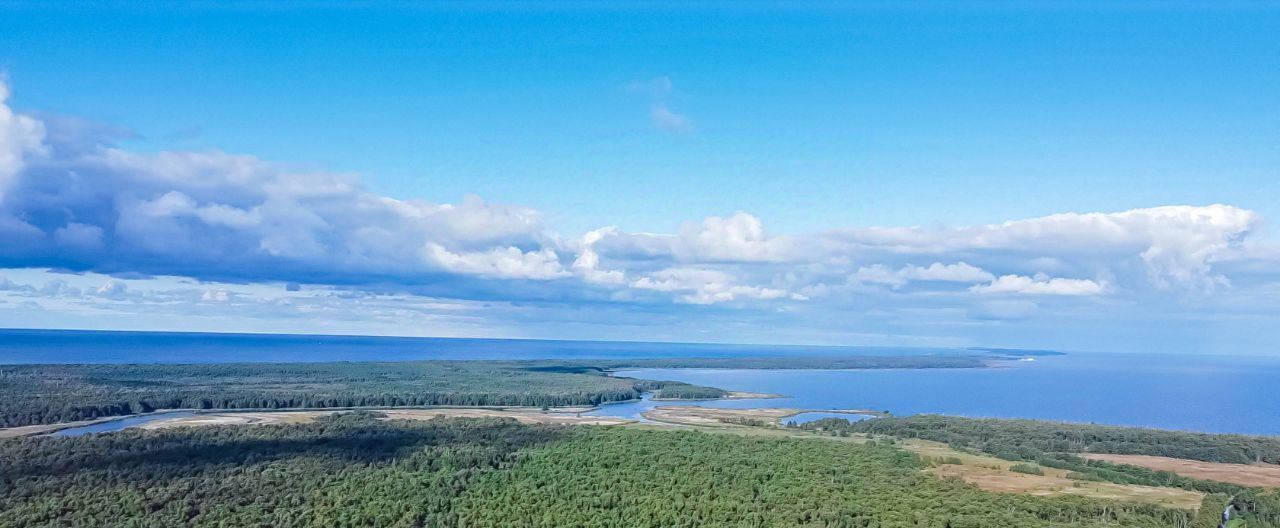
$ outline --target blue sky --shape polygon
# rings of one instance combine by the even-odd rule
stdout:
[[[375,3],[347,9],[324,4],[81,5],[0,2],[0,68],[7,77],[9,129],[0,128],[0,147],[13,151],[0,219],[9,310],[0,309],[0,325],[476,335],[767,342],[985,345],[1266,352],[1278,339],[1258,327],[1280,308],[1273,221],[1280,213],[1280,8],[1269,2],[1108,2],[596,4],[443,4],[430,8]],[[318,182],[346,188],[326,198],[281,191]],[[141,292],[176,292],[189,283],[190,304]],[[126,284],[133,297],[111,293],[110,280]],[[87,179],[109,186],[71,194]],[[368,316],[371,297],[390,315]],[[382,198],[418,203],[411,212]],[[40,293],[53,280],[71,289]]]

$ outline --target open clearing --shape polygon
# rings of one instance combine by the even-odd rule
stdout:
[[[438,417],[495,417],[512,418],[525,423],[603,425],[618,425],[629,423],[630,420],[610,417],[580,416],[576,413],[558,412],[546,412],[533,408],[433,408],[429,409],[377,409],[391,419],[427,420]],[[223,413],[206,413],[151,422],[139,427],[146,429],[160,429],[177,427],[213,425],[271,425],[309,422],[319,417],[345,411],[326,410],[318,411],[227,412]]]
[[[1137,455],[1085,454],[1085,458],[1119,464],[1124,464],[1172,472],[1186,477],[1232,483],[1245,486],[1258,487],[1280,488],[1280,465],[1264,464],[1242,464],[1216,463],[1166,457]]]
[[[1041,466],[1044,475],[1034,475],[1009,471],[1015,462],[957,451],[942,443],[912,439],[898,441],[898,445],[919,455],[936,459],[954,458],[960,460],[962,464],[940,464],[928,470],[937,476],[958,478],[989,491],[1038,495],[1075,495],[1116,500],[1152,503],[1174,508],[1192,510],[1200,508],[1204,494],[1197,492],[1173,488],[1119,484],[1076,480],[1067,478],[1068,471]]]
[[[1195,510],[1200,507],[1204,494],[1197,492],[1173,488],[1117,484],[1069,479],[1065,470],[1042,467],[1044,475],[1032,475],[1008,470],[1016,463],[988,456],[970,454],[957,451],[942,443],[911,439],[895,441],[897,446],[927,458],[960,460],[961,464],[940,464],[926,471],[942,478],[957,478],[988,491],[1044,496],[1059,495],[1075,495],[1104,499],[1155,504],[1176,509]],[[670,425],[690,426],[709,431],[740,432],[745,434],[771,432],[799,438],[821,439],[861,443],[869,440],[863,435],[837,437],[804,433],[792,429],[743,425],[752,419],[772,425],[784,418],[807,411],[787,408],[727,409],[689,406],[660,406],[643,414],[648,419]],[[848,410],[843,412],[863,414],[871,411]]]
[[[813,411],[790,408],[761,408],[741,409],[715,408],[695,406],[658,406],[641,415],[650,420],[671,424],[708,427],[722,427],[748,425],[748,421],[758,421],[765,425],[775,425],[787,417]],[[873,415],[880,414],[873,411],[851,409],[847,410],[824,410],[818,412]]]
[[[5,428],[0,428],[0,439],[30,436],[53,432],[61,429],[91,425],[107,421],[111,419],[99,419],[95,420],[89,420],[51,424],[47,424],[24,426]]]

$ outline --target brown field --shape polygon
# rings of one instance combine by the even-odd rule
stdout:
[[[797,409],[777,408],[731,409],[723,409],[694,406],[659,406],[642,414],[645,418],[658,422],[669,424],[710,427],[726,427],[738,425],[728,422],[728,420],[760,420],[767,423],[775,423],[782,418],[798,413]]]
[[[988,491],[1026,494],[1039,496],[1054,495],[1077,495],[1103,499],[1150,503],[1183,510],[1194,510],[1199,508],[1204,494],[1181,489],[1073,480],[1066,477],[1068,471],[1046,467],[1042,467],[1044,475],[1033,475],[1008,471],[1014,462],[956,451],[941,443],[913,439],[897,442],[900,446],[922,456],[937,458],[955,457],[961,460],[962,464],[941,464],[929,469],[930,473],[943,477],[958,478]]]
[[[1216,463],[1166,457],[1137,455],[1085,454],[1085,458],[1119,464],[1125,464],[1172,472],[1185,477],[1231,483],[1245,486],[1258,487],[1280,488],[1280,465],[1264,464],[1240,464]]]

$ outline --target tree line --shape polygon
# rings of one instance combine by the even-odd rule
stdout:
[[[587,406],[639,398],[642,393],[655,390],[664,397],[670,394],[722,395],[724,391],[674,382],[613,377],[599,368],[574,370],[550,368],[537,362],[451,361],[411,362],[269,363],[169,365],[30,365],[0,366],[0,427],[55,423],[150,412],[162,409],[259,409],[436,406]]]

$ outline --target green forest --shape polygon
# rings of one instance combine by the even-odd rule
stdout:
[[[812,437],[786,438],[618,427],[521,425],[504,419],[437,419],[418,422],[381,420],[375,411],[336,414],[307,424],[256,427],[217,426],[148,431],[138,430],[74,437],[32,437],[0,440],[0,527],[75,526],[152,527],[188,526],[361,527],[633,527],[772,526],[977,528],[1210,526],[1217,512],[1196,513],[1076,497],[1040,497],[986,492],[960,481],[935,478],[921,471],[926,462],[885,442],[858,444]]]
[[[555,365],[521,362],[452,361],[419,362],[279,363],[170,365],[22,365],[0,366],[0,427],[53,423],[149,412],[162,409],[270,409],[422,406],[441,405],[474,406],[573,406],[634,399],[647,391],[708,394],[711,398],[725,393],[718,389],[692,387],[682,383],[614,377],[598,368],[564,370]]]
[[[931,415],[918,415],[905,417],[885,417],[861,421],[828,418],[799,424],[798,428],[838,435],[855,433],[930,440],[945,443],[957,449],[989,454],[1006,460],[1034,462],[1042,466],[1069,470],[1072,478],[1130,484],[1185,488],[1231,499],[1235,509],[1254,526],[1280,526],[1280,493],[1220,482],[1188,478],[1169,472],[1082,458],[1079,454],[1096,453],[1148,455],[1227,463],[1280,463],[1280,438],[1272,437],[1201,433],[1017,419],[981,419]]]
[[[630,368],[903,368],[980,367],[993,356],[918,356],[882,357],[713,358],[557,361],[447,361],[195,364],[0,365],[0,427],[55,423],[148,412],[164,409],[256,409],[386,407],[448,405],[471,406],[576,406],[634,399],[651,390],[660,398],[714,398],[726,395],[724,390],[665,381],[608,376],[610,370]]]

